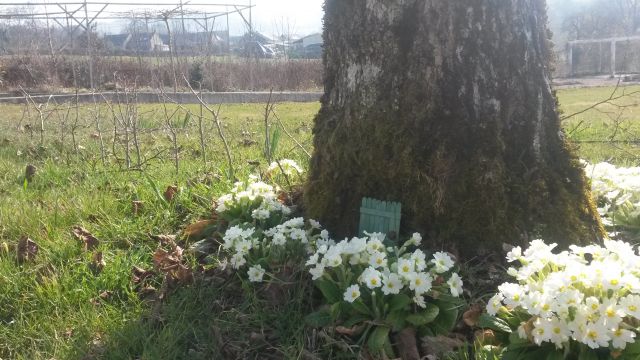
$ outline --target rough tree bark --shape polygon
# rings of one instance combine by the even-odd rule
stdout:
[[[315,150],[311,164],[310,178],[305,191],[305,204],[308,214],[320,218],[328,228],[339,235],[354,235],[357,228],[360,200],[364,196],[403,203],[403,230],[427,233],[431,245],[475,249],[478,243],[492,248],[504,242],[517,243],[539,236],[563,244],[590,241],[602,236],[604,232],[592,202],[582,166],[562,133],[556,107],[556,98],[550,86],[550,57],[545,0],[326,0],[324,41],[325,92],[314,129]]]

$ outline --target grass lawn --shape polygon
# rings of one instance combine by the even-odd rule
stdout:
[[[287,303],[265,303],[262,296],[246,296],[241,280],[208,278],[178,289],[162,301],[143,296],[132,280],[132,267],[151,269],[153,252],[159,244],[148,234],[175,234],[187,224],[210,215],[213,200],[232,186],[224,148],[211,118],[204,121],[207,162],[203,162],[197,119],[185,116],[180,109],[170,121],[179,145],[179,168],[176,172],[170,131],[163,116],[175,110],[157,105],[141,105],[137,111],[140,118],[139,145],[144,171],[124,168],[125,147],[121,128],[113,142],[112,111],[106,107],[80,109],[77,125],[73,111],[66,117],[64,109],[49,115],[44,111],[44,133],[41,147],[39,114],[32,108],[16,105],[2,105],[0,121],[0,316],[0,359],[90,359],[95,358],[126,359],[297,358],[306,358],[305,349],[317,349],[322,335],[304,328],[305,300],[312,290],[302,283],[290,289]],[[636,98],[629,97],[615,101],[624,108],[604,105],[566,120],[564,124],[572,139],[580,141],[580,155],[591,161],[611,160],[622,165],[638,164],[639,147],[629,141],[638,139],[640,107]],[[264,105],[228,105],[221,108],[223,130],[230,146],[237,178],[268,166],[264,158]],[[312,120],[320,104],[278,104],[275,110],[291,138],[282,131],[276,157],[294,159],[307,168],[307,157],[300,147],[312,151]],[[609,97],[613,89],[594,88],[558,91],[561,106],[565,114],[571,114]],[[15,247],[22,236],[29,236],[39,247],[35,260],[21,264],[16,263]],[[75,224],[84,227],[100,241],[97,248],[88,252],[70,232]],[[97,111],[108,156],[102,161],[94,120]],[[177,185],[181,191],[173,202],[163,201],[161,194],[168,185]],[[28,163],[38,167],[33,181],[25,183],[24,172]],[[95,269],[93,256],[101,251],[106,265],[100,272]],[[154,275],[146,286],[158,289],[162,286],[162,276]],[[319,352],[321,358],[336,357],[330,346]],[[133,201],[143,201],[143,206],[137,213],[132,206]],[[137,154],[131,145],[132,164],[137,164]]]

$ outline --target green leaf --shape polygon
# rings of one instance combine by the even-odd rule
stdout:
[[[437,302],[439,309],[439,313],[435,320],[429,325],[437,335],[441,335],[448,334],[452,330],[455,325],[457,321],[459,312],[458,307],[454,304],[449,303],[445,302]]]
[[[392,312],[406,308],[410,303],[411,305],[412,300],[408,295],[404,294],[397,294],[399,295],[394,295],[389,302],[389,311]]]
[[[281,132],[280,128],[276,126],[271,136],[270,152],[269,153],[272,157],[274,156],[276,151],[278,147],[279,141],[281,136]]]
[[[480,317],[478,321],[478,327],[491,329],[497,331],[507,333],[511,333],[513,332],[511,328],[507,322],[499,318],[483,313]]]
[[[385,320],[385,322],[391,326],[394,332],[395,331],[399,331],[406,327],[406,313],[407,312],[399,310],[401,311],[395,311],[388,314]]]
[[[428,303],[426,309],[420,311],[416,313],[408,315],[406,318],[406,321],[416,326],[422,326],[432,322],[437,318],[440,312],[440,308],[436,305]]]
[[[185,115],[184,120],[183,118],[182,128],[186,128],[190,120],[191,115],[188,111]]]
[[[354,326],[366,321],[370,320],[372,319],[368,316],[357,314],[356,314],[343,323],[342,325],[347,328],[351,328]]]
[[[355,311],[365,315],[372,315],[373,312],[367,307],[361,299],[358,299],[352,303],[351,302],[351,306]]]
[[[581,345],[580,348],[581,349],[578,357],[578,360],[598,360],[598,357],[595,351],[584,345]]]
[[[549,352],[546,358],[546,360],[564,360],[564,354],[562,351],[558,351],[557,350]]]
[[[28,187],[28,181],[25,177],[23,184],[23,190],[26,191]]]
[[[148,174],[144,173],[144,175],[158,201],[163,204],[166,205],[168,204],[167,200],[164,197],[160,191],[160,190],[155,182]]]
[[[313,327],[319,328],[327,326],[331,324],[332,320],[331,315],[327,309],[323,309],[312,313],[305,316],[305,322],[308,326]]]
[[[385,347],[385,343],[389,340],[389,336],[390,328],[385,326],[377,326],[374,330],[369,337],[368,342],[368,347],[371,352],[375,354],[380,354]]]
[[[342,295],[340,290],[337,285],[330,281],[324,279],[320,279],[315,282],[316,287],[320,290],[327,301],[332,304],[338,302],[342,301]]]

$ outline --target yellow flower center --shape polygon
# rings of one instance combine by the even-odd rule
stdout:
[[[359,296],[358,292],[354,291],[351,293],[352,298],[357,298]]]
[[[614,335],[617,337],[620,337],[622,334],[622,330],[620,329],[618,329],[614,331]]]
[[[553,331],[555,334],[559,334],[561,333],[561,329],[559,327],[555,327],[553,330]]]
[[[615,286],[619,284],[619,280],[615,279],[612,279],[610,282],[611,285]]]
[[[635,312],[637,309],[638,308],[634,305],[630,305],[628,308],[629,310]]]
[[[372,278],[370,282],[372,285],[376,285],[378,284],[378,280],[374,278],[373,279]]]
[[[592,330],[590,331],[589,331],[587,335],[590,339],[594,340],[598,337],[598,333],[596,331]]]
[[[548,304],[544,304],[542,308],[544,311],[548,311],[550,309],[550,305]]]
[[[423,283],[422,282],[421,279],[417,278],[416,277],[415,284],[419,286]]]
[[[615,316],[615,311],[613,309],[609,308],[608,308],[606,312],[607,317],[611,317],[610,318]]]
[[[406,264],[404,267],[403,265],[402,271],[406,273],[409,272],[409,268]]]
[[[379,265],[381,265],[383,261],[382,258],[378,258],[377,260],[376,258],[376,263]]]

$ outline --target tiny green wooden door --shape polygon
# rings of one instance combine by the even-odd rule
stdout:
[[[366,230],[366,232],[378,232],[386,234],[394,233],[397,236],[399,232],[401,212],[401,204],[396,202],[388,202],[367,198],[363,198],[360,210],[359,234],[362,236]]]

